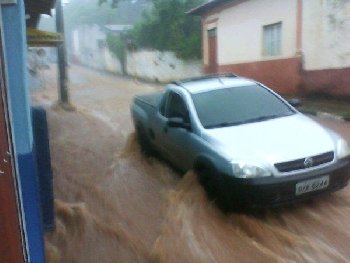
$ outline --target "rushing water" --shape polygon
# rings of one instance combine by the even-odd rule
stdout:
[[[153,158],[148,158],[141,154],[131,126],[128,106],[133,95],[143,90],[142,84],[130,80],[98,75],[83,69],[73,68],[72,74],[80,74],[80,78],[88,79],[86,83],[73,84],[72,94],[77,110],[69,113],[53,106],[48,110],[54,182],[56,217],[56,231],[46,235],[46,245],[48,262],[80,263],[115,262],[350,262],[350,256],[350,188],[306,202],[278,209],[272,209],[253,214],[239,214],[223,215],[208,199],[198,183],[194,172],[189,171],[184,175],[178,174],[161,161]],[[34,99],[39,103],[46,100],[52,100],[53,88],[34,94]],[[349,126],[339,123],[339,131],[347,134]],[[119,87],[114,87],[117,80]],[[332,121],[326,125],[334,125]]]

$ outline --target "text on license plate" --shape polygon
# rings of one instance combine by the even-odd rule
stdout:
[[[296,195],[300,195],[306,193],[323,189],[329,186],[329,176],[327,175],[325,176],[324,176],[314,179],[303,181],[296,184]]]

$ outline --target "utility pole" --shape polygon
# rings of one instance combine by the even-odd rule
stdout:
[[[68,85],[67,70],[67,59],[65,42],[64,25],[63,10],[61,0],[56,0],[56,28],[57,32],[61,34],[63,38],[62,42],[58,44],[57,50],[58,62],[58,72],[59,94],[59,103],[63,104],[63,105],[67,106],[70,104],[67,83]]]

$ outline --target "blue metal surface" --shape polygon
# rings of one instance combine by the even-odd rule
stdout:
[[[44,251],[43,236],[42,222],[40,208],[38,182],[35,172],[36,169],[35,164],[35,159],[32,153],[27,154],[18,154],[17,159],[18,171],[20,176],[22,192],[22,202],[24,210],[25,216],[25,227],[28,251],[29,262],[34,263],[45,263]]]
[[[35,161],[32,148],[33,142],[32,128],[27,83],[25,17],[23,0],[18,0],[17,5],[5,5],[1,7],[4,42],[5,44],[5,60],[7,67],[8,94],[10,117],[15,155],[16,166],[21,192],[21,198],[25,224],[24,228],[27,244],[27,250],[29,258],[28,262],[37,263],[41,263],[45,262],[42,224],[41,220],[39,192],[35,165]]]
[[[47,231],[53,230],[55,225],[54,217],[53,176],[52,178],[51,160],[49,142],[49,137],[46,113],[45,109],[42,107],[32,107],[33,129],[34,141],[34,145],[37,169],[38,173],[38,178],[40,194],[41,204],[42,217],[44,229]]]

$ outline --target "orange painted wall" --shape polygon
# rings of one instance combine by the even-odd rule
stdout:
[[[283,94],[294,94],[299,93],[299,86],[301,83],[301,76],[300,72],[301,68],[301,61],[300,57],[295,57],[297,58],[292,58],[276,60],[262,61],[247,63],[228,65],[218,65],[218,73],[231,72],[241,76],[251,78],[260,82],[261,82],[276,91]],[[209,72],[209,68],[205,67],[205,73],[216,73],[214,72]]]

